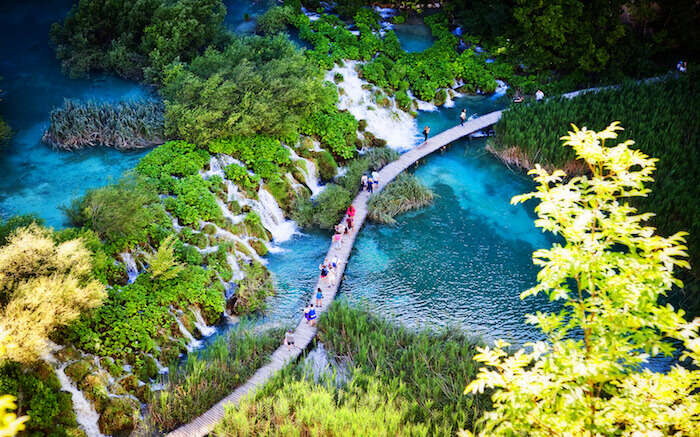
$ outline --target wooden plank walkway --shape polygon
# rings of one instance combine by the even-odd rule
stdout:
[[[168,437],[202,437],[212,432],[217,423],[222,420],[225,412],[225,406],[232,403],[236,404],[245,396],[252,393],[263,386],[273,375],[291,361],[297,358],[310,343],[316,334],[318,328],[309,326],[303,316],[294,333],[296,347],[289,351],[283,344],[272,354],[270,362],[256,371],[249,380],[196,419],[169,433]],[[500,119],[502,111],[496,111],[466,122],[461,126],[457,126],[438,134],[419,146],[403,154],[395,161],[387,165],[378,172],[380,183],[375,192],[380,191],[398,175],[414,163],[435,151],[467,135],[481,130],[495,123]],[[344,237],[342,247],[338,250],[332,243],[325,258],[330,260],[337,256],[340,263],[336,273],[336,283],[332,286],[319,280],[317,286],[323,289],[323,307],[317,311],[319,317],[330,306],[339,288],[355,239],[367,217],[367,204],[370,196],[369,192],[360,192],[353,202],[356,211],[353,230]],[[315,288],[310,299],[311,303],[315,302]]]

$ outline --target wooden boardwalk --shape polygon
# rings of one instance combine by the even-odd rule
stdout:
[[[225,412],[225,406],[232,403],[237,404],[240,399],[260,388],[278,371],[291,361],[297,358],[310,343],[316,334],[318,328],[308,326],[303,316],[294,333],[296,347],[289,351],[283,344],[272,354],[270,362],[256,371],[249,380],[196,419],[168,434],[169,437],[202,437],[212,432],[216,424],[222,420]],[[395,161],[390,163],[378,172],[380,183],[375,192],[380,191],[398,175],[413,164],[433,152],[465,136],[491,126],[500,119],[502,111],[495,111],[440,133],[419,146],[403,154]],[[330,306],[336,295],[356,237],[367,216],[367,204],[371,194],[361,191],[353,201],[356,211],[353,230],[344,237],[342,247],[338,250],[332,243],[325,258],[330,260],[337,256],[340,263],[336,273],[336,282],[334,287],[319,280],[317,286],[323,289],[323,307],[317,311],[319,317]],[[315,288],[311,294],[311,303],[315,302]]]

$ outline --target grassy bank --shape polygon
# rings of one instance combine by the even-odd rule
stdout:
[[[699,76],[695,74],[645,84],[629,83],[617,89],[609,89],[579,96],[574,99],[551,99],[541,104],[511,106],[495,126],[495,140],[491,145],[494,153],[513,164],[530,169],[535,163],[569,170],[570,174],[586,172],[588,168],[580,161],[575,161],[572,149],[561,146],[559,138],[569,130],[571,123],[600,131],[612,120],[620,121],[625,130],[619,135],[621,140],[633,138],[637,144],[633,147],[659,159],[651,194],[637,203],[642,210],[656,212],[654,222],[665,235],[682,230],[689,231],[688,240],[692,265],[696,264],[700,257],[700,197],[700,126],[697,122],[700,112],[697,96],[700,92]]]
[[[435,194],[428,188],[423,185],[413,174],[402,173],[379,193],[371,197],[368,203],[368,215],[369,219],[379,223],[392,224],[396,223],[395,216],[411,210],[419,209],[430,205],[433,201]]]

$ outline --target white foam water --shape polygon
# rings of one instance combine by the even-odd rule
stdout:
[[[367,120],[367,130],[377,137],[386,140],[389,147],[398,150],[408,150],[419,142],[418,128],[415,119],[409,114],[395,107],[393,100],[391,106],[387,108],[376,105],[372,99],[371,91],[363,89],[362,85],[367,83],[359,78],[355,68],[357,61],[346,61],[343,67],[336,66],[326,74],[326,79],[332,81],[335,73],[341,73],[344,78],[343,82],[338,86],[344,90],[344,95],[339,96],[338,108],[342,110],[348,110],[357,120]]]
[[[177,316],[173,314],[177,324],[179,330],[183,336],[187,341],[186,347],[189,352],[201,346],[201,342],[195,339],[191,333],[185,328],[181,321]]]
[[[496,80],[497,86],[497,87],[493,94],[491,98],[496,99],[506,94],[506,92],[509,87],[504,81],[500,80]]]
[[[304,177],[306,186],[308,187],[314,197],[322,191],[324,187],[320,185],[318,171],[313,161],[301,157],[296,154],[293,149],[289,148],[291,159],[295,161],[303,161],[303,165],[297,166],[297,167]]]
[[[132,284],[139,275],[138,267],[137,266],[135,260],[133,256],[130,252],[125,251],[120,254],[120,256],[125,265],[126,271],[128,278],[128,284]]]
[[[253,202],[259,206],[251,205],[258,214],[264,227],[272,234],[272,237],[275,242],[281,242],[288,241],[296,231],[296,225],[293,221],[285,219],[283,212],[272,195],[268,191],[261,187],[258,192],[259,202]]]
[[[199,307],[193,307],[192,312],[196,318],[194,323],[197,328],[204,337],[208,337],[212,335],[216,332],[216,328],[207,325],[202,316]]]
[[[229,253],[226,257],[227,262],[230,267],[232,271],[232,281],[242,280],[245,276],[240,267],[238,263],[237,257],[233,253]]]
[[[73,409],[76,415],[76,420],[79,426],[85,433],[89,437],[105,437],[99,430],[98,420],[100,416],[95,410],[92,405],[84,396],[82,392],[75,387],[65,373],[65,368],[70,364],[67,362],[61,364],[56,370],[56,374],[60,384],[61,390],[71,394]],[[52,356],[47,361],[55,364],[58,361]]]

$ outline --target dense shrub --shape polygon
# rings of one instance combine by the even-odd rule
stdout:
[[[204,54],[192,60],[189,65],[180,63],[168,67],[164,74],[164,86],[161,91],[166,101],[166,134],[200,144],[206,144],[217,138],[227,138],[233,135],[248,135],[261,134],[277,137],[287,137],[296,134],[299,123],[315,112],[316,108],[332,104],[332,96],[327,88],[321,86],[321,72],[303,56],[300,50],[284,36],[269,38],[253,36],[236,36],[223,50],[207,49]]]
[[[294,12],[294,9],[290,6],[287,5],[283,6],[274,6],[270,8],[262,15],[256,19],[256,27],[257,31],[265,35],[273,35],[284,31],[287,27],[287,25],[291,23]]]
[[[51,39],[56,48],[56,54],[64,70],[72,77],[84,76],[93,71],[107,71],[132,79],[140,79],[145,76],[150,80],[159,80],[162,69],[175,60],[186,62],[195,57],[203,48],[222,37],[223,31],[223,20],[227,10],[220,0],[147,0],[134,2],[129,0],[98,0],[94,1],[79,1],[71,10],[62,24],[54,23],[51,29]]]
[[[271,276],[268,270],[262,265],[254,261],[251,263],[243,266],[242,270],[245,276],[238,284],[231,307],[233,313],[241,315],[265,310],[266,306],[266,299],[274,294],[274,284]]]
[[[121,179],[118,183],[104,187],[90,190],[81,198],[73,200],[70,206],[63,209],[74,226],[85,226],[93,230],[108,244],[116,250],[120,250],[127,246],[146,241],[161,227],[168,228],[172,226],[165,212],[155,189],[145,178],[134,175],[130,175]]]
[[[357,137],[358,123],[354,116],[348,112],[344,111],[339,111],[334,107],[329,107],[314,113],[310,116],[304,119],[300,125],[300,132],[303,134],[316,137],[324,147],[330,150],[334,155],[343,159],[351,158],[355,152],[355,144]]]
[[[336,176],[337,172],[337,164],[334,158],[329,152],[324,150],[316,154],[316,160],[318,167],[319,172],[319,176],[322,182],[327,182],[331,180]]]
[[[209,143],[208,148],[211,153],[222,153],[233,157],[243,162],[256,175],[252,177],[253,182],[256,178],[269,179],[281,175],[280,167],[285,167],[292,164],[289,151],[288,149],[284,147],[278,139],[260,135],[248,136],[250,137],[236,136],[226,139],[218,139]],[[239,170],[232,170],[239,172]]]
[[[28,226],[33,223],[42,226],[44,223],[43,219],[33,214],[27,214],[25,215],[18,215],[12,216],[4,220],[0,217],[0,247],[7,243],[9,235],[17,229]]]
[[[172,193],[175,182],[173,176],[178,177],[182,177],[196,174],[208,163],[210,158],[208,153],[204,150],[198,148],[194,145],[183,141],[170,141],[158,147],[142,158],[136,168],[137,172],[157,181],[158,190],[163,193]]]
[[[71,400],[71,394],[60,390],[60,384],[52,368],[47,364],[40,362],[32,366],[24,366],[14,362],[4,362],[0,368],[0,393],[14,395],[18,400],[18,409],[16,413],[20,416],[29,415],[30,420],[25,423],[27,435],[53,435],[60,436],[78,432],[76,419]]]
[[[201,175],[191,175],[175,181],[173,191],[176,197],[167,198],[165,202],[165,207],[185,225],[199,225],[200,221],[211,221],[220,222],[222,219],[222,213],[210,189],[212,182],[202,179]]]

